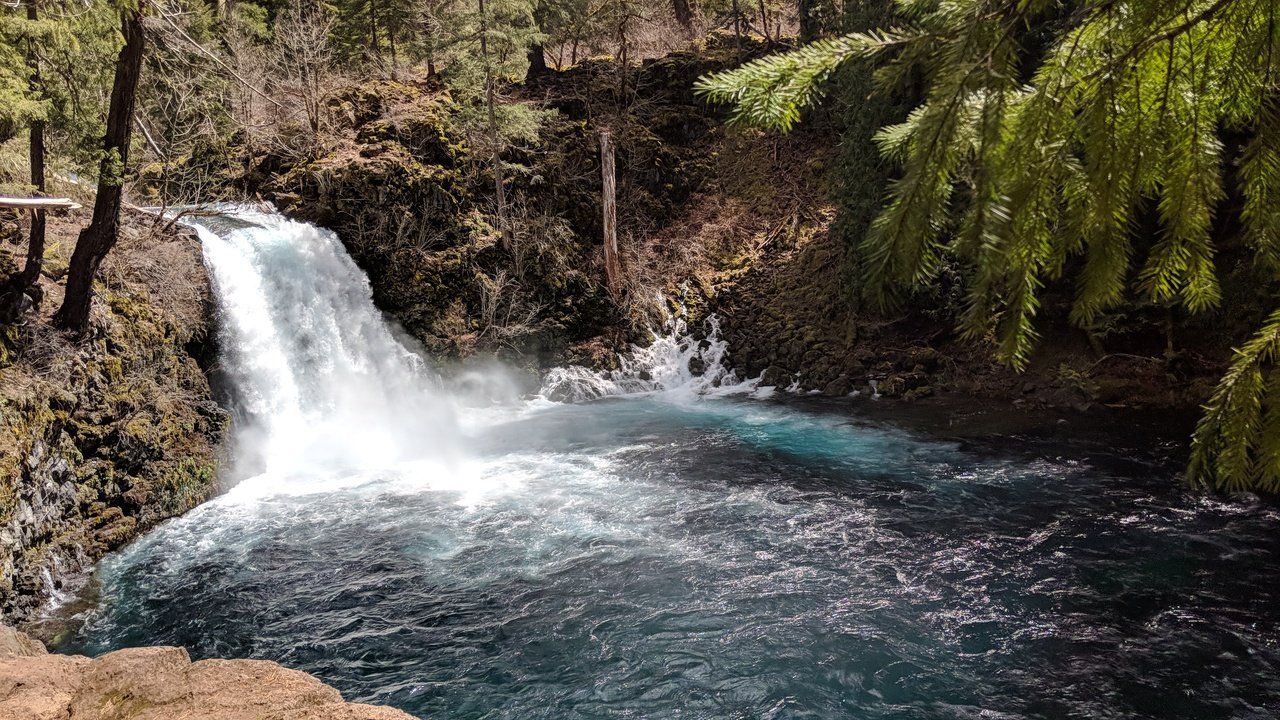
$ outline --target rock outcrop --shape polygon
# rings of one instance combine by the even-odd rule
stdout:
[[[157,225],[149,215],[128,214],[120,242],[104,263],[89,337],[75,343],[51,325],[50,316],[61,302],[61,277],[82,218],[50,218],[50,246],[39,285],[44,303],[12,325],[0,325],[0,617],[19,624],[96,560],[165,519],[190,509],[216,491],[216,452],[226,421],[197,358],[208,353],[211,293],[197,237]],[[0,275],[17,261],[22,247],[0,242]]]
[[[92,658],[47,653],[42,644],[8,627],[0,626],[0,717],[10,720],[247,720],[411,720],[411,716],[392,708],[346,703],[339,692],[307,674],[266,661],[250,660],[204,660],[193,663],[184,649],[171,647],[131,648]]]

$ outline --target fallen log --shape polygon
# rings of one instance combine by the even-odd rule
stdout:
[[[0,209],[49,210],[65,210],[80,209],[80,205],[69,198],[17,198],[0,196]]]

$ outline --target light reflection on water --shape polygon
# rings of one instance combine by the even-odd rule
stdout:
[[[1017,717],[1270,717],[1280,693],[1278,634],[1280,513],[1260,504],[1220,502],[1177,492],[1169,478],[1114,477],[1101,469],[1062,460],[1000,457],[765,402],[714,400],[674,403],[651,397],[573,405],[540,405],[470,432],[465,467],[449,469],[418,463],[332,478],[261,478],[161,529],[102,565],[103,603],[73,648],[93,652],[142,643],[185,644],[196,656],[261,656],[318,674],[352,699],[396,705],[426,717],[825,717],[888,718]]]

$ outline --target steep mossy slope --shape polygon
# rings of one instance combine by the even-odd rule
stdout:
[[[855,246],[894,171],[880,157],[869,135],[903,109],[902,100],[877,96],[813,114],[792,134],[781,136],[727,127],[722,109],[707,105],[692,92],[697,77],[768,52],[763,43],[749,39],[740,51],[731,37],[713,34],[690,49],[626,68],[609,59],[588,59],[567,70],[536,74],[505,93],[542,114],[537,142],[517,144],[502,155],[516,236],[508,244],[500,237],[489,162],[471,146],[462,108],[435,81],[377,81],[335,93],[327,102],[335,130],[321,158],[305,160],[269,153],[253,158],[242,188],[273,200],[286,212],[335,229],[372,282],[375,301],[436,356],[457,358],[485,352],[530,369],[566,362],[605,365],[659,319],[660,297],[683,302],[695,321],[710,311],[719,315],[737,370],[778,385],[840,397],[853,391],[914,400],[940,393],[960,393],[1034,405],[1083,408],[1099,405],[1192,406],[1204,398],[1230,349],[1215,333],[1166,320],[1160,308],[1135,306],[1117,314],[1105,339],[1070,327],[1052,289],[1046,294],[1044,339],[1027,373],[1017,374],[995,362],[990,344],[959,341],[953,327],[963,300],[952,271],[891,314],[873,313],[859,304]],[[617,298],[607,291],[602,263],[600,132],[609,131],[617,150],[618,233],[627,286]],[[864,179],[856,196],[844,191],[851,175]]]
[[[207,356],[210,327],[210,291],[197,239],[191,234],[156,228],[149,217],[130,215],[120,244],[104,264],[90,337],[76,344],[49,325],[49,316],[60,301],[61,285],[53,280],[62,274],[79,225],[71,219],[53,219],[43,289],[44,305],[20,326],[0,326],[4,348],[0,356],[0,615],[21,622],[72,575],[164,519],[180,514],[208,498],[216,488],[217,447],[227,421],[196,358]],[[0,271],[12,267],[24,246],[0,243]]]
[[[475,155],[460,121],[460,108],[435,82],[379,81],[339,92],[328,100],[337,135],[321,158],[299,161],[268,154],[254,158],[244,188],[274,201],[284,212],[335,229],[372,282],[375,301],[433,353],[457,357],[485,351],[531,367],[580,358],[601,344],[619,346],[634,336],[656,294],[690,275],[684,271],[651,283],[646,240],[681,214],[686,203],[714,179],[713,157],[724,132],[719,114],[693,97],[692,86],[697,76],[735,63],[739,52],[717,35],[695,50],[653,60],[623,72],[617,62],[588,60],[569,70],[536,77],[510,92],[542,114],[538,142],[513,146],[503,156],[516,233],[509,245],[501,238],[493,202],[493,178],[486,159]],[[623,298],[611,298],[606,290],[600,260],[602,237],[599,134],[607,128],[617,145],[619,241],[635,274]],[[763,48],[754,44],[745,52],[758,54]]]

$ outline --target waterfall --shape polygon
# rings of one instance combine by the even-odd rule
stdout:
[[[665,310],[664,322],[660,330],[650,330],[652,341],[648,347],[633,346],[629,352],[619,355],[617,369],[600,371],[578,366],[551,369],[544,380],[541,393],[544,398],[556,401],[580,402],[604,397],[644,394],[662,394],[670,397],[685,398],[709,395],[747,394],[757,390],[758,380],[743,380],[727,365],[727,342],[720,335],[719,320],[713,315],[707,318],[705,337],[700,337],[689,331],[686,308],[678,306],[674,312]],[[666,308],[660,296],[658,302]]]
[[[198,231],[220,309],[221,370],[229,382],[236,428],[237,479],[261,473],[272,477],[294,477],[343,472],[423,459],[447,462],[456,445],[457,425],[437,379],[423,364],[421,358],[406,347],[373,304],[368,280],[348,255],[334,233],[276,215],[240,208],[222,208],[220,215],[185,220]]]

